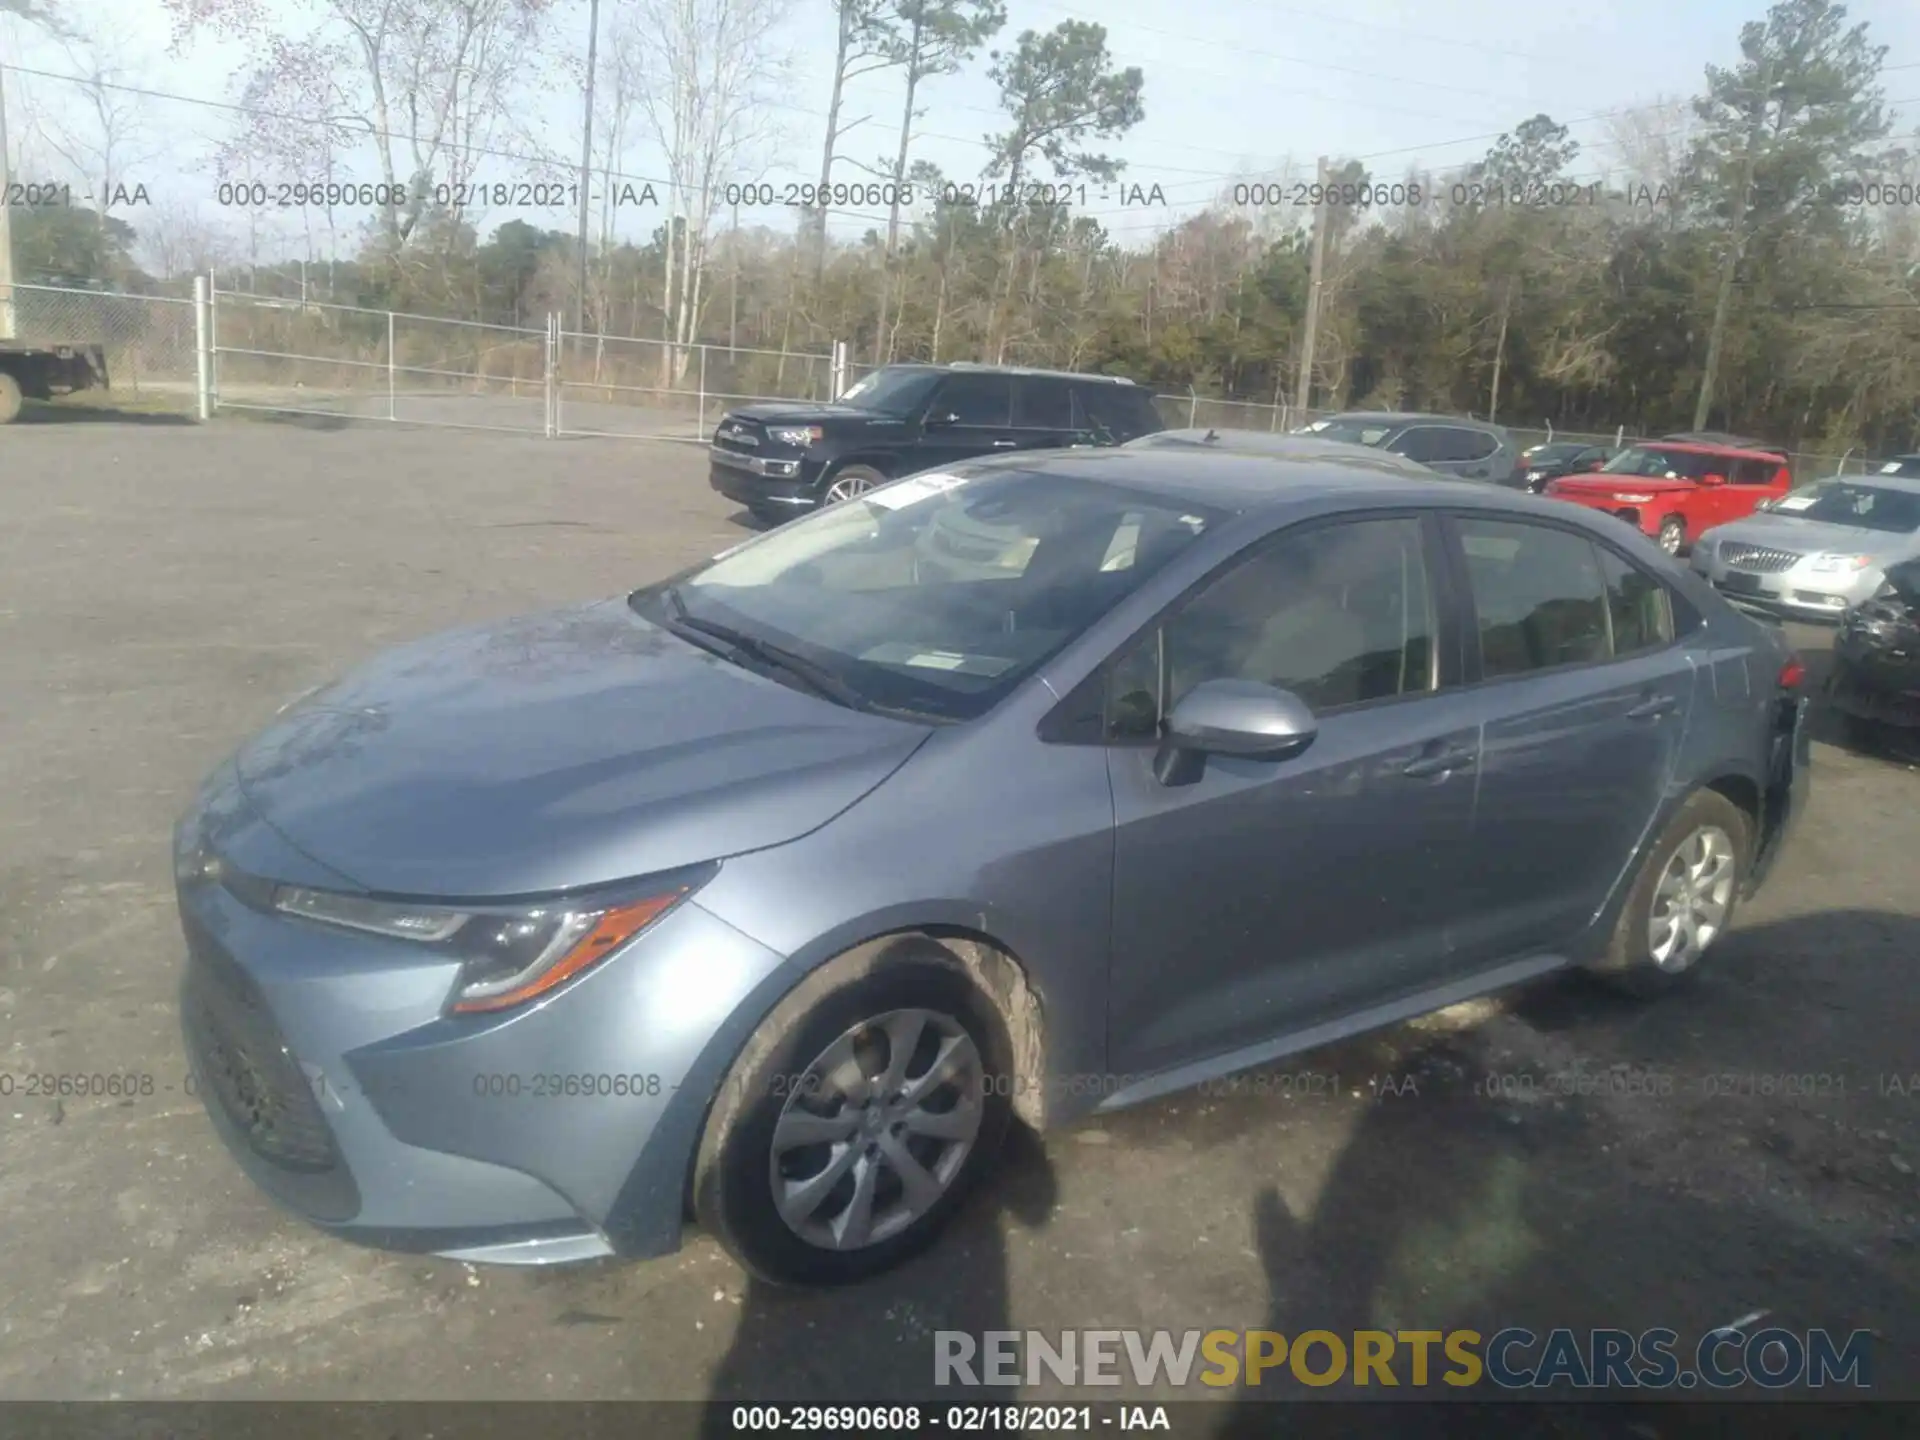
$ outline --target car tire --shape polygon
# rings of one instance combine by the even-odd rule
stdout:
[[[855,464],[843,467],[829,475],[822,493],[821,504],[830,504],[859,495],[888,482],[889,477],[876,468],[868,465]]]
[[[1686,800],[1649,850],[1618,917],[1604,957],[1593,969],[1603,980],[1630,994],[1644,998],[1662,994],[1691,979],[1701,958],[1732,924],[1752,851],[1752,822],[1744,811],[1716,791],[1700,789]]]
[[[1686,529],[1684,521],[1679,516],[1668,516],[1661,521],[1656,539],[1661,549],[1669,555],[1678,556],[1686,544]]]
[[[10,374],[0,370],[0,425],[11,423],[18,417],[22,408],[22,391],[17,379]]]
[[[851,1283],[892,1268],[932,1243],[992,1164],[1010,1119],[1011,1044],[999,1012],[944,947],[922,936],[891,941],[856,978],[820,992],[804,983],[764,1020],[735,1062],[712,1106],[696,1159],[692,1187],[695,1218],[753,1275],[775,1284],[827,1286]],[[923,1087],[919,1105],[890,1103],[888,1098]],[[944,1084],[928,1085],[938,1068],[952,1072]],[[919,1171],[911,1177],[898,1161],[903,1153]],[[896,1062],[896,1047],[905,1036],[909,1053]],[[869,1086],[864,1107],[854,1097]]]

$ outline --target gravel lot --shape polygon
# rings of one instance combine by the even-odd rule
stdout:
[[[1775,877],[1690,992],[1646,1009],[1565,979],[1285,1066],[1327,1078],[1305,1094],[1257,1081],[1230,1098],[1183,1096],[1016,1148],[1003,1179],[934,1253],[881,1282],[838,1295],[767,1294],[701,1236],[663,1261],[527,1274],[363,1251],[322,1237],[269,1205],[227,1159],[182,1083],[171,996],[181,949],[171,896],[167,829],[204,772],[291,696],[388,643],[450,625],[617,592],[723,547],[744,534],[690,446],[238,420],[201,427],[156,421],[21,425],[0,435],[0,1072],[150,1073],[155,1093],[139,1099],[0,1099],[0,1397],[865,1399],[930,1394],[934,1330],[1162,1327],[1387,1328],[1669,1326],[1687,1336],[1758,1310],[1788,1328],[1873,1329],[1875,1391],[1920,1399],[1920,1059],[1913,997],[1920,950],[1920,772],[1899,760],[1816,745],[1816,800]],[[1579,1074],[1667,1073],[1665,1099],[1555,1082]],[[1823,637],[1795,632],[1816,663]]]

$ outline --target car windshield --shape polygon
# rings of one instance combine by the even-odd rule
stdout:
[[[774,530],[671,582],[634,593],[634,608],[682,635],[847,705],[940,720],[964,720],[983,713],[1218,521],[1218,511],[1076,477],[995,469],[973,475],[931,472],[892,483]]]
[[[885,414],[906,415],[914,412],[929,399],[941,376],[941,372],[919,367],[887,367],[869,374],[847,389],[838,399],[837,403]]]
[[[1605,465],[1599,473],[1679,480],[1698,480],[1708,473],[1725,473],[1730,463],[1727,459],[1715,455],[1647,446],[1630,446]]]
[[[1529,462],[1535,464],[1551,464],[1571,460],[1585,452],[1590,447],[1577,443],[1559,443],[1555,443],[1538,445],[1526,451],[1523,457]]]
[[[1784,496],[1771,507],[1774,513],[1798,519],[1893,533],[1906,533],[1920,530],[1920,492],[1834,478],[1820,482]]]
[[[1369,446],[1379,446],[1398,426],[1387,422],[1336,419],[1320,423],[1311,432],[1319,438]]]

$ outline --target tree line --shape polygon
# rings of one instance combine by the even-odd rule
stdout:
[[[1740,30],[1724,64],[1707,65],[1699,94],[1615,116],[1603,165],[1550,115],[1524,119],[1473,161],[1449,170],[1376,170],[1357,158],[1222,181],[1212,202],[1176,219],[1157,177],[1131,174],[1115,149],[1145,115],[1147,76],[1113,62],[1104,26],[1075,19],[1008,38],[1000,0],[787,0],[602,0],[592,68],[563,54],[553,63],[582,90],[591,72],[590,193],[657,181],[650,235],[624,235],[612,203],[565,224],[487,223],[461,192],[474,175],[553,170],[552,146],[514,121],[512,64],[554,49],[551,0],[312,0],[294,16],[237,0],[168,0],[183,46],[214,30],[249,47],[241,113],[221,158],[224,176],[365,177],[365,158],[405,201],[321,220],[320,261],[271,260],[138,214],[86,228],[83,215],[15,211],[16,252],[75,261],[96,277],[144,286],[216,259],[262,290],[537,328],[552,309],[590,332],[659,338],[677,369],[694,341],[784,351],[848,341],[857,361],[971,359],[1124,373],[1157,387],[1274,404],[1292,397],[1301,373],[1314,227],[1324,229],[1324,268],[1311,370],[1312,404],[1444,410],[1570,430],[1723,428],[1813,450],[1913,448],[1920,435],[1920,162],[1893,129],[1884,49],[1833,0],[1783,0]],[[740,223],[732,202],[778,132],[787,76],[768,33],[794,21],[828,27],[834,42],[816,184],[802,185],[791,229]],[[943,78],[983,65],[1004,115],[977,175],[944,174],[915,155]],[[867,159],[850,150],[847,85],[879,69],[896,73],[906,96],[886,153]],[[666,174],[635,177],[629,155],[664,154]]]

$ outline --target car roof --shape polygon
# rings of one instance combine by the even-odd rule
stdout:
[[[1360,496],[1434,501],[1444,489],[1448,503],[1498,499],[1502,508],[1558,515],[1571,507],[1483,481],[1451,476],[1362,447],[1304,437],[1282,437],[1296,442],[1292,452],[1251,453],[1168,447],[1161,448],[1107,447],[1032,452],[967,462],[953,472],[980,475],[1011,470],[1036,476],[1056,475],[1134,489],[1140,493],[1236,513],[1285,508],[1319,498]]]
[[[921,368],[957,372],[1036,376],[1134,387],[1138,384],[1129,377],[1042,368],[984,364],[972,362],[957,361],[938,364],[921,364],[916,368]]]
[[[1651,439],[1631,442],[1628,448],[1634,447],[1677,451],[1681,453],[1723,455],[1737,458],[1766,460],[1777,464],[1784,463],[1787,457],[1784,451],[1746,448],[1738,445],[1707,442]]]
[[[1426,412],[1372,411],[1344,411],[1321,418],[1327,421],[1335,420],[1438,423],[1505,434],[1505,427],[1492,423],[1469,418]]]
[[[1264,455],[1285,459],[1295,459],[1330,454],[1338,458],[1379,462],[1385,459],[1407,474],[1424,477],[1434,473],[1419,463],[1393,453],[1308,434],[1288,434],[1232,427],[1198,427],[1161,430],[1128,441],[1123,448],[1138,450],[1163,449],[1204,450],[1216,453]]]

